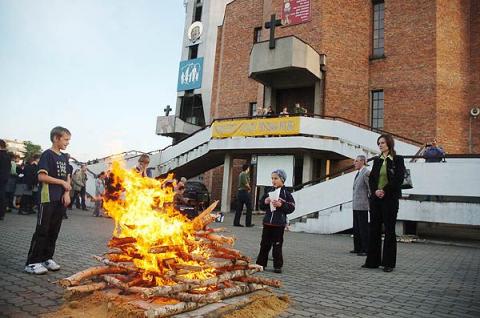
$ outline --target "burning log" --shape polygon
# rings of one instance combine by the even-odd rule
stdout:
[[[94,283],[78,286],[67,287],[67,291],[65,296],[67,299],[79,294],[88,293],[98,290],[104,289],[107,285],[107,283],[105,282],[96,282],[98,283]]]
[[[208,303],[216,302],[224,298],[251,292],[268,286],[279,287],[280,281],[250,276],[255,273],[263,270],[262,266],[250,263],[250,259],[232,247],[236,238],[218,234],[226,230],[222,228],[207,228],[216,217],[212,213],[219,201],[212,204],[196,218],[190,221],[173,208],[173,191],[161,180],[140,177],[134,171],[122,169],[115,162],[112,166],[112,186],[107,188],[107,192],[115,191],[104,196],[104,207],[115,222],[114,234],[108,245],[111,251],[101,256],[92,256],[104,265],[90,268],[61,280],[60,284],[71,294],[80,294],[107,288],[116,288],[128,293],[138,294],[143,298],[152,301],[139,301],[136,306],[145,309],[148,316],[163,317],[198,308]]]
[[[244,277],[234,278],[235,281],[238,281],[246,283],[252,283],[270,286],[272,287],[279,288],[281,287],[281,282],[278,280],[261,277],[247,276],[249,277]]]
[[[108,275],[104,275],[103,274],[102,279],[109,284],[119,288],[127,292],[136,293],[144,293],[147,288],[138,287],[134,286],[130,286],[127,284],[114,277]]]
[[[93,255],[93,258],[102,263],[108,266],[115,267],[135,272],[139,270],[138,269],[132,266],[127,265],[110,261],[109,259],[100,257],[101,256]]]
[[[205,230],[199,230],[195,232],[195,235],[200,236],[205,236],[211,233],[225,232],[226,230],[226,228],[209,228]]]
[[[79,285],[81,281],[94,276],[99,275],[106,274],[110,274],[125,273],[127,270],[123,268],[117,267],[101,266],[93,267],[86,269],[71,276],[60,280],[59,284],[64,287],[75,286]]]
[[[206,235],[206,238],[214,242],[217,242],[222,244],[226,244],[233,245],[235,241],[236,240],[232,237],[227,237],[211,233],[210,233]]]
[[[215,215],[211,215],[211,213],[215,208],[217,205],[219,201],[217,200],[213,203],[205,210],[192,221],[193,225],[193,227],[196,231],[203,230],[206,226],[214,221],[216,217]]]
[[[135,243],[138,241],[135,238],[131,237],[120,238],[116,237],[112,237],[112,238],[108,243],[108,247],[113,248],[113,247],[117,247],[128,244]]]

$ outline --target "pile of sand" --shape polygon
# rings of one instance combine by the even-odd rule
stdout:
[[[40,317],[45,318],[129,318],[144,317],[144,311],[126,302],[133,299],[101,292],[95,292],[80,299],[67,301],[57,312],[46,314]],[[206,318],[267,318],[274,317],[285,310],[289,304],[289,300],[288,296],[278,296],[270,291],[263,290],[251,294],[246,301],[228,305],[202,316]]]

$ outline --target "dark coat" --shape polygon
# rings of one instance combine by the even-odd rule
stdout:
[[[385,193],[384,199],[394,199],[398,200],[402,196],[401,190],[401,186],[404,179],[405,172],[404,157],[397,155],[393,157],[393,160],[387,157],[387,173],[388,183],[383,189]],[[375,157],[372,169],[370,173],[369,180],[369,184],[372,198],[376,200],[375,192],[378,188],[378,183],[379,179],[380,169],[383,163],[383,159],[379,157]]]
[[[275,187],[265,188],[265,193],[260,200],[259,205],[260,209],[266,212],[263,220],[263,224],[278,226],[287,226],[287,220],[286,215],[292,213],[295,209],[295,202],[291,193],[284,187],[281,188],[279,198],[283,200],[282,206],[276,209],[273,213],[270,209],[270,204],[265,204],[265,200],[268,196],[270,191],[271,192],[275,190]]]
[[[6,184],[9,178],[11,170],[11,162],[10,157],[7,152],[8,151],[2,150],[0,150],[0,183],[2,184]]]
[[[38,175],[37,177],[38,169],[38,165],[34,164],[27,164],[24,169],[24,181],[30,190],[31,189],[36,186],[38,185]]]

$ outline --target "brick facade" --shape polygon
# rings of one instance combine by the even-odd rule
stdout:
[[[304,24],[276,28],[276,37],[295,35],[318,52],[327,56],[324,115],[340,116],[369,125],[371,121],[371,90],[382,89],[384,93],[384,130],[425,143],[435,138],[449,153],[468,153],[469,124],[470,120],[469,111],[473,106],[480,107],[480,1],[466,0],[427,0],[403,1],[385,0],[385,33],[384,58],[372,59],[373,1],[363,0],[311,0],[311,20]],[[263,87],[248,77],[249,60],[253,42],[253,29],[262,26],[274,12],[279,18],[284,0],[236,0],[227,5],[223,25],[219,28],[211,111],[212,118],[248,115],[250,102],[263,103]],[[480,118],[472,121],[473,152],[480,153]],[[212,180],[221,180],[220,168],[208,174],[212,185],[219,183]],[[262,40],[268,40],[268,29],[262,29]],[[221,190],[212,188],[213,196],[218,198]]]

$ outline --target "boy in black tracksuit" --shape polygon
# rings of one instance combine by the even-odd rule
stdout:
[[[260,245],[260,251],[256,263],[264,267],[267,266],[269,250],[273,247],[273,252],[274,272],[278,273],[282,272],[283,261],[282,248],[284,231],[287,224],[287,219],[286,215],[292,213],[295,209],[295,202],[290,192],[283,186],[286,179],[286,174],[283,170],[279,169],[271,173],[272,182],[273,188],[267,188],[264,195],[260,201],[260,209],[266,211],[263,221],[263,226],[262,239]],[[280,189],[279,198],[277,199],[271,199],[268,193]],[[270,205],[271,203],[274,207],[274,211],[271,210]]]

